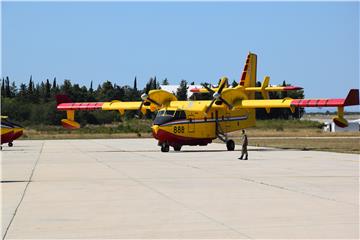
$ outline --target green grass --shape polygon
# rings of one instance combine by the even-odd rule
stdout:
[[[150,136],[151,130],[152,120],[146,120],[132,119],[130,120],[123,120],[125,121],[110,124],[96,125],[89,125],[83,126],[79,129],[71,130],[66,129],[61,126],[43,125],[30,126],[26,126],[25,129],[23,138],[28,139],[43,139],[66,138],[104,138],[121,137],[121,135],[135,137]]]
[[[276,130],[281,131],[285,129],[321,129],[323,126],[323,124],[319,122],[315,121],[305,120],[257,120],[255,129],[256,128],[261,130],[272,129]]]

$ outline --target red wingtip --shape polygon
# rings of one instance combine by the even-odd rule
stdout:
[[[193,88],[189,90],[191,91],[190,92],[196,93],[200,92],[200,89],[198,88]]]
[[[355,105],[359,105],[359,89],[351,89],[348,94],[345,100],[344,105],[345,106]]]
[[[56,95],[57,106],[58,105],[62,103],[71,103],[72,101],[67,95],[59,94],[60,95]]]

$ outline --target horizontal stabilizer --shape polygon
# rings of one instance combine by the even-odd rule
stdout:
[[[291,105],[297,107],[337,107],[342,106],[359,105],[359,89],[350,89],[349,93],[345,99],[341,98],[335,99],[296,99],[292,100]]]
[[[80,124],[78,122],[67,119],[62,119],[61,122],[63,127],[67,129],[78,129],[80,128]]]
[[[86,110],[90,111],[93,110],[101,109],[104,104],[104,102],[76,102],[78,103],[64,102],[66,103],[62,103],[58,104],[57,109],[58,110]]]

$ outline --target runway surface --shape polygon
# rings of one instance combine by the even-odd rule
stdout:
[[[359,238],[359,155],[309,151],[285,150],[261,148],[249,148],[250,161],[237,161],[240,151],[228,152],[223,144],[214,144],[204,147],[186,147],[180,152],[161,153],[154,139],[106,139],[102,140],[72,140],[16,141],[13,148],[5,147],[2,153],[2,175],[1,179],[2,197],[2,237],[6,239],[44,238],[48,239],[59,238],[220,238]]]

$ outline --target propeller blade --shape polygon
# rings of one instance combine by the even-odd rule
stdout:
[[[209,85],[205,84],[201,84],[204,88],[208,90],[211,94],[214,94],[216,92],[214,90],[207,86]]]
[[[160,107],[161,105],[154,100],[148,97],[146,100]]]
[[[221,97],[218,98],[221,100],[224,104],[225,102],[225,106],[226,104],[228,108],[231,109],[234,107],[226,101],[226,100]]]
[[[226,84],[226,81],[222,81],[221,83],[222,83],[219,88],[217,92],[220,93],[222,92]]]
[[[210,110],[213,104],[217,99],[213,99],[210,104],[207,108],[205,112],[207,114]]]
[[[141,115],[143,115],[142,112],[142,107],[144,103],[144,101],[142,101],[139,108],[137,112],[139,113],[135,115],[137,116],[136,117],[139,119],[141,119]]]

